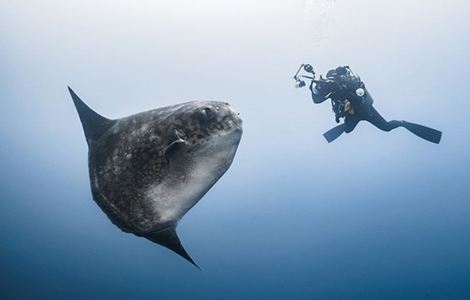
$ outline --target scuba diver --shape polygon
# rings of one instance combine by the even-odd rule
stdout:
[[[352,132],[360,121],[367,121],[382,130],[387,132],[399,127],[403,127],[418,136],[428,141],[438,144],[440,141],[442,133],[437,130],[421,125],[401,120],[395,120],[387,121],[381,116],[373,106],[373,99],[366,88],[360,77],[351,70],[349,66],[341,66],[328,71],[325,79],[320,75],[320,79],[315,79],[315,73],[312,66],[308,64],[302,64],[294,77],[296,83],[296,87],[303,87],[307,84],[300,78],[306,78],[312,80],[309,88],[311,92],[313,102],[318,104],[330,99],[335,117],[336,123],[340,123],[340,119],[345,119],[343,123],[331,129],[324,134],[325,139],[330,143],[337,138],[344,132],[348,133]],[[298,75],[302,69],[308,73],[312,73],[312,76]]]

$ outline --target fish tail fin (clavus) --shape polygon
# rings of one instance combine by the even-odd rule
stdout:
[[[404,127],[409,131],[418,136],[424,139],[433,143],[439,144],[441,139],[442,133],[441,131],[421,125],[405,121],[403,121],[403,127]]]
[[[167,248],[173,251],[181,256],[198,268],[200,268],[189,255],[186,251],[181,243],[179,238],[176,232],[175,227],[171,227],[161,231],[157,231],[144,235],[145,238],[149,239],[149,240]]]
[[[100,138],[115,122],[100,115],[94,111],[82,101],[74,91],[69,87],[68,88],[69,92],[73,100],[75,106],[79,115],[83,128],[88,145]]]

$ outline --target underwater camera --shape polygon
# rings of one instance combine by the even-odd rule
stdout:
[[[299,68],[295,74],[293,78],[295,81],[295,87],[297,88],[301,88],[305,86],[306,86],[306,84],[304,80],[301,79],[305,78],[314,80],[315,73],[313,69],[313,66],[309,64],[301,64]],[[300,73],[302,70],[313,75],[314,76],[309,76],[301,75]]]
[[[297,79],[295,82],[295,87],[297,88],[301,88],[305,86],[306,85],[305,81]]]

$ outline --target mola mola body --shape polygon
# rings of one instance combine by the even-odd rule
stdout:
[[[211,101],[195,101],[161,108],[114,120],[107,119],[93,111],[69,88],[69,90],[81,120],[89,149],[88,155],[90,180],[93,197],[96,202],[114,224],[124,231],[141,236],[172,250],[197,266],[182,246],[175,230],[178,222],[206,193],[228,169],[232,162],[242,136],[242,121],[228,103]]]

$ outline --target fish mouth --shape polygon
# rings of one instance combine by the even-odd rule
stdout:
[[[230,123],[229,126],[231,129],[230,135],[232,136],[232,140],[234,144],[238,144],[240,142],[243,132],[243,122],[238,113],[236,115],[232,116],[231,120],[227,121]]]
[[[231,133],[230,132],[231,140],[231,144],[238,146],[241,140],[243,132],[242,122],[240,118],[240,122],[234,126]]]
[[[231,135],[232,135],[231,140],[231,144],[236,145],[236,146],[240,143],[242,135],[243,130],[239,127],[236,128],[238,129],[235,129]]]
[[[230,108],[232,114],[229,120],[230,123],[230,121],[234,124],[232,124],[235,131],[239,131],[241,134],[243,131],[243,121],[240,116],[240,113],[235,111],[233,108]]]
[[[239,117],[239,113],[237,113],[237,114],[234,119],[235,119],[236,129],[238,132],[239,130],[241,134],[243,131],[243,120]]]
[[[242,126],[243,124],[241,119],[240,119],[233,121],[234,125],[233,123],[232,130],[235,132],[241,134],[243,133],[243,126]]]

